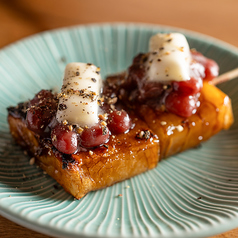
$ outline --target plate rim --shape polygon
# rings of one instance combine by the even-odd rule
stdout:
[[[0,48],[0,52],[5,49],[22,42],[23,41],[27,41],[28,39],[49,33],[62,31],[67,30],[83,28],[88,27],[86,28],[93,27],[98,27],[100,28],[108,26],[115,27],[125,27],[129,28],[134,27],[146,27],[155,28],[153,29],[159,28],[165,30],[178,31],[183,33],[187,35],[196,36],[204,40],[209,40],[210,42],[214,42],[215,44],[220,46],[223,48],[228,48],[229,50],[233,50],[236,52],[232,52],[238,54],[238,46],[235,46],[222,40],[206,34],[184,28],[176,27],[168,25],[138,22],[129,22],[131,21],[125,22],[118,21],[116,22],[104,22],[96,23],[76,24],[72,25],[63,27],[59,27],[47,30],[46,30],[23,37],[19,39]]]

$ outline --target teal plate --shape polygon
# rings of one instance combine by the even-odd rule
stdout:
[[[0,52],[0,165],[0,214],[17,223],[39,232],[58,237],[158,237],[163,238],[174,237],[207,237],[237,227],[238,221],[238,126],[237,119],[230,130],[221,132],[199,148],[190,150],[172,157],[160,163],[155,169],[105,189],[90,193],[80,200],[76,200],[66,192],[51,178],[35,165],[29,165],[29,159],[19,147],[12,142],[7,122],[7,107],[30,98],[41,89],[60,88],[64,68],[67,63],[75,61],[90,62],[101,67],[103,76],[116,72],[120,72],[129,66],[133,57],[140,52],[146,52],[150,36],[158,32],[180,31],[186,35],[191,48],[195,48],[207,56],[217,61],[223,73],[238,66],[238,49],[209,37],[175,28],[138,24],[103,24],[97,25],[81,26],[50,31],[30,37],[4,48]],[[238,119],[238,86],[235,80],[219,85],[232,99],[235,118]]]

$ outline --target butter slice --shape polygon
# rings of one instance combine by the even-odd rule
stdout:
[[[190,68],[191,58],[190,49],[187,41],[184,35],[179,33],[171,33],[167,34],[157,34],[151,37],[149,44],[149,51],[148,59],[146,64],[147,74],[148,79],[154,81],[159,81],[164,82],[173,80],[176,81],[185,81],[190,79]]]
[[[98,98],[101,91],[102,83],[100,72],[100,68],[99,68],[92,64],[81,63],[77,62],[73,62],[66,65],[61,93],[59,97],[59,104],[56,116],[56,118],[59,122],[63,122],[65,119],[69,123],[74,125],[75,124],[82,127],[87,126],[91,126],[98,122]]]

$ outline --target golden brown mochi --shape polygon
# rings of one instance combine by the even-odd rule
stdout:
[[[132,177],[155,167],[158,163],[159,155],[159,141],[157,137],[153,135],[144,122],[134,117],[132,120],[135,126],[128,133],[111,136],[109,141],[105,145],[90,151],[83,152],[79,152],[71,156],[72,159],[66,163],[62,159],[61,154],[52,149],[52,146],[45,146],[41,144],[38,136],[28,129],[23,118],[16,118],[9,114],[8,119],[10,130],[13,137],[19,145],[28,150],[31,155],[35,156],[37,164],[59,183],[64,189],[78,199],[82,198],[86,194],[91,191],[101,189],[112,185],[116,183]],[[144,132],[148,132],[149,130],[151,134],[147,139],[142,136]],[[43,152],[39,153],[43,148]]]
[[[18,144],[27,149],[30,154],[35,156],[37,162],[41,167],[70,193],[74,196],[79,199],[89,192],[103,188],[132,177],[155,167],[160,159],[165,158],[196,146],[208,139],[223,129],[228,129],[233,122],[233,117],[231,101],[227,95],[211,84],[205,82],[201,93],[200,100],[201,104],[196,113],[187,119],[168,112],[156,112],[147,106],[142,105],[136,110],[141,119],[133,118],[134,128],[127,133],[109,137],[111,138],[105,145],[90,151],[77,153],[71,156],[72,160],[65,164],[65,160],[63,161],[60,153],[53,150],[51,145],[45,145],[41,144],[38,136],[27,128],[24,118],[15,117],[9,114],[8,118],[11,134]],[[143,139],[143,131],[149,131],[156,136],[147,139]],[[40,150],[44,150],[39,154]]]
[[[201,93],[200,100],[201,104],[196,113],[187,119],[168,112],[156,112],[147,106],[145,105],[138,108],[139,116],[145,121],[149,127],[158,137],[160,141],[160,149],[161,159],[165,158],[188,149],[198,146],[201,142],[205,141],[223,129],[228,129],[233,122],[233,116],[231,102],[230,98],[224,93],[216,87],[205,81]]]

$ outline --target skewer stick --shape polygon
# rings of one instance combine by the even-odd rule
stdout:
[[[211,84],[215,85],[231,80],[237,77],[238,77],[238,68],[236,68],[223,74],[215,78],[210,81]]]

